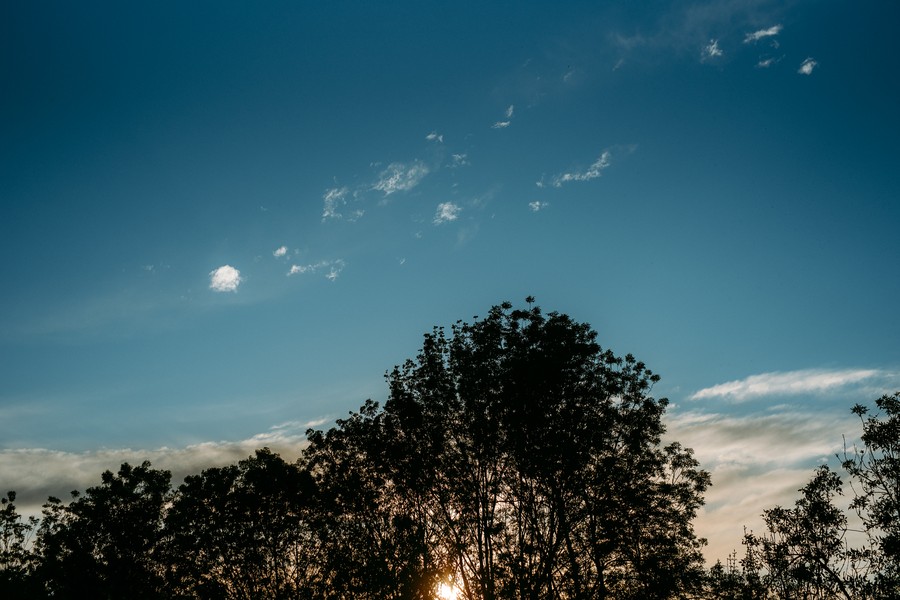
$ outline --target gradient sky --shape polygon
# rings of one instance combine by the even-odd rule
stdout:
[[[29,504],[95,483],[103,469],[146,458],[179,474],[240,458],[264,443],[294,456],[310,423],[325,426],[369,398],[385,399],[384,371],[416,353],[424,331],[485,313],[491,305],[535,295],[540,306],[592,324],[605,348],[636,355],[663,377],[653,393],[671,398],[670,434],[695,450],[715,482],[697,528],[710,538],[713,557],[739,545],[742,528],[775,502],[789,503],[817,464],[859,433],[848,409],[900,388],[900,150],[900,50],[896,30],[900,6],[892,2],[669,2],[451,3],[423,2],[6,2],[0,8],[0,483]]]

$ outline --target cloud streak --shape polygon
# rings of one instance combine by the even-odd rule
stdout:
[[[849,369],[837,370],[809,369],[786,372],[772,372],[749,376],[744,379],[727,382],[699,390],[689,398],[695,400],[713,398],[722,398],[738,402],[760,397],[811,394],[819,394],[852,384],[856,384],[885,374],[877,369]]]
[[[782,29],[782,25],[778,24],[771,27],[746,34],[744,41],[745,44],[757,42],[759,40],[768,37],[772,37],[778,35]]]
[[[580,181],[578,182],[589,181],[601,177],[603,172],[611,165],[611,152],[608,150],[604,150],[599,157],[587,170],[581,171],[566,172],[555,176],[552,180],[553,187],[561,187],[566,183]],[[538,187],[543,187],[539,181]]]
[[[317,273],[327,269],[328,271],[324,276],[331,281],[336,280],[344,269],[346,265],[345,261],[341,259],[337,259],[332,261],[327,260],[305,265],[293,264],[286,275],[291,276]]]

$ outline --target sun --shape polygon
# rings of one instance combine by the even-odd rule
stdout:
[[[438,587],[437,596],[438,600],[456,600],[458,596],[459,592],[458,588],[448,583],[441,583]]]

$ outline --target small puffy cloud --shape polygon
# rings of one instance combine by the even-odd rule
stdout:
[[[705,46],[701,52],[701,60],[708,60],[723,56],[724,53],[719,46],[717,39],[711,39],[709,43]]]
[[[512,122],[508,120],[506,121],[499,121],[495,122],[492,126],[493,129],[501,129],[509,127],[511,123]]]
[[[236,292],[238,287],[243,281],[239,270],[229,265],[224,265],[214,270],[209,273],[210,279],[210,289],[216,292]]]
[[[811,58],[806,58],[798,69],[798,73],[805,75],[810,75],[817,66],[818,62]]]
[[[534,201],[529,203],[529,209],[533,212],[537,212],[549,206],[549,202],[538,201]]]
[[[322,220],[331,219],[342,217],[339,210],[346,202],[346,197],[349,192],[348,187],[341,187],[339,188],[333,188],[326,191],[323,196],[323,209]]]
[[[587,181],[601,177],[603,171],[611,165],[611,154],[609,150],[604,150],[600,156],[587,170],[579,172],[568,172],[555,176],[552,181],[553,187],[560,187],[565,183],[576,181]],[[538,187],[543,187],[543,182],[538,182]]]
[[[420,183],[423,178],[429,173],[428,167],[417,160],[410,164],[394,163],[390,164],[379,176],[378,181],[374,184],[372,189],[382,191],[387,196],[399,191],[406,191],[410,190]]]
[[[778,24],[771,27],[746,34],[744,41],[744,43],[751,43],[767,37],[772,37],[778,35],[782,29],[782,25]]]
[[[819,394],[851,384],[856,384],[885,374],[877,369],[854,369],[834,370],[809,369],[786,372],[773,372],[750,376],[744,379],[727,382],[700,390],[692,395],[690,399],[723,398],[736,402],[742,402],[752,398],[770,396],[810,394]]]
[[[433,131],[426,136],[426,140],[431,141],[436,141],[440,143],[443,143],[443,135],[437,133],[437,132]]]
[[[459,206],[451,202],[445,202],[438,205],[433,222],[436,225],[457,220],[461,209]]]
[[[275,250],[273,252],[273,256],[277,258],[285,257],[288,251],[288,250],[286,246],[282,245]]]

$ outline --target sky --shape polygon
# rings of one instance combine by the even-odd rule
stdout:
[[[560,311],[593,326],[603,347],[637,356],[662,377],[653,394],[670,399],[667,436],[691,447],[714,479],[696,529],[709,540],[710,561],[739,548],[744,525],[758,528],[763,509],[792,502],[816,465],[827,461],[861,430],[849,408],[900,389],[900,167],[900,80],[897,3],[836,1],[608,2],[230,2],[47,2],[3,2],[0,12],[0,488],[17,490],[20,505],[37,511],[43,499],[95,484],[101,471],[145,459],[180,476],[238,460],[264,444],[296,458],[308,427],[326,427],[368,399],[386,399],[385,371],[416,354],[425,331],[480,315],[506,299],[520,306],[530,294],[545,311]]]

